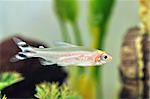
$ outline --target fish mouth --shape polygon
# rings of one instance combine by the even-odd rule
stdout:
[[[112,57],[110,56],[108,59],[109,62],[112,61]]]

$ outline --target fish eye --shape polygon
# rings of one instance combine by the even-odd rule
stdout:
[[[104,59],[107,59],[109,57],[105,56],[104,55]]]
[[[107,60],[108,58],[107,54],[106,56],[105,54],[102,58],[103,60]]]

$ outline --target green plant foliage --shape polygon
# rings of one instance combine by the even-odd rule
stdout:
[[[89,0],[89,12],[88,16],[89,25],[91,33],[92,41],[92,47],[99,49],[103,49],[104,51],[104,46],[106,38],[108,26],[108,24],[115,1],[116,0]],[[90,73],[92,77],[93,78],[94,78],[96,82],[95,85],[96,87],[97,85],[97,92],[96,90],[97,94],[96,92],[97,99],[99,97],[102,97],[102,84],[100,80],[101,80],[101,71],[102,73],[101,69],[98,69],[101,67],[93,67],[91,68],[90,69]]]
[[[19,73],[13,72],[3,72],[5,73],[1,73],[0,76],[0,90],[1,90],[6,87],[11,85],[12,84],[17,82],[23,80],[23,78]]]
[[[54,9],[56,14],[58,18],[58,22],[59,22],[62,33],[63,40],[67,42],[71,42],[70,38],[66,24],[68,23],[66,22],[70,22],[72,24],[70,25],[75,24],[76,27],[76,23],[78,11],[77,3],[76,1],[78,0],[54,0]],[[77,32],[77,35],[79,35],[79,30],[75,31]]]
[[[83,99],[78,94],[70,90],[72,89],[68,88],[70,87],[66,85],[65,84],[61,86],[57,86],[59,85],[56,83],[51,83],[53,84],[46,82],[44,82],[36,86],[36,88],[37,94],[36,92],[35,97],[39,98],[40,99]]]
[[[53,7],[55,7],[55,11],[57,15],[60,19],[64,21],[68,21],[72,22],[76,21],[77,11],[78,11],[77,8],[77,4],[76,0],[55,0],[54,2],[55,6]]]
[[[92,35],[95,35],[95,38],[92,39],[98,39],[94,42],[92,43],[97,44],[93,47],[99,48],[103,48],[104,46],[104,42],[106,34],[107,26],[107,24],[110,18],[114,3],[115,3],[115,0],[89,0],[89,23]],[[98,32],[99,33],[94,33],[94,32]]]
[[[87,0],[86,2],[88,1],[89,5],[88,4],[89,9],[88,17],[89,26],[91,34],[92,42],[92,46],[93,48],[102,49],[104,48],[104,43],[107,32],[108,25],[107,25],[111,15],[111,13],[115,0]],[[69,77],[68,82],[70,82],[74,88],[78,90],[82,96],[86,99],[96,99],[96,95],[98,99],[100,95],[101,97],[101,90],[96,90],[102,88],[102,85],[100,81],[101,72],[98,67],[82,68],[83,67],[72,67],[70,68],[69,69]],[[61,29],[62,35],[64,41],[71,42],[70,38],[66,24],[67,24],[68,21],[74,33],[75,44],[83,46],[83,43],[81,35],[80,28],[78,24],[78,14],[79,10],[78,1],[80,0],[54,0],[55,5],[55,11],[57,15]],[[88,70],[89,71],[88,73],[84,72]],[[89,93],[88,94],[86,93],[87,89]],[[81,83],[76,83],[79,82]]]
[[[4,95],[1,99],[6,99],[8,98]]]
[[[78,22],[78,8],[79,8],[78,4],[78,0],[54,0],[54,6],[55,10],[54,8],[56,14],[58,18],[58,22],[59,22],[62,34],[62,37],[65,42],[70,42],[71,44],[71,39],[69,38],[71,38],[68,32],[67,23],[69,23],[70,24],[73,31],[75,42],[78,45],[82,45],[83,43],[81,36],[80,27],[79,29]],[[70,75],[71,79],[74,72],[75,74],[76,72],[76,76],[72,77],[75,79],[73,80],[78,80],[78,79],[81,73],[82,74],[84,72],[84,68],[80,67],[75,67],[73,72],[70,72],[71,77]],[[70,71],[72,71],[71,69]]]

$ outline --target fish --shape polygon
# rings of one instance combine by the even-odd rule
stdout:
[[[20,39],[15,37],[13,40],[16,44],[16,45],[22,50],[15,55],[15,56],[10,59],[11,62],[15,62],[23,60],[34,57],[38,57],[40,61],[41,64],[45,66],[47,65],[51,65],[56,64],[60,66],[97,66],[102,65],[106,63],[111,61],[112,59],[111,55],[108,54],[104,51],[99,50],[91,48],[87,48],[83,46],[79,46],[64,42],[62,42],[58,41],[53,43],[54,45],[54,47],[48,48],[44,48],[44,46],[39,46],[38,48],[34,47],[33,47],[29,45],[25,42],[21,40]]]

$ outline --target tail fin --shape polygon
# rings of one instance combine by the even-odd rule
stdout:
[[[32,47],[25,42],[17,38],[13,38],[13,40],[22,51],[23,52],[18,52],[18,54],[17,54],[9,60],[12,62],[17,62],[17,61],[26,59],[33,56],[34,51]]]
[[[13,38],[14,41],[17,45],[22,51],[23,52],[33,52],[33,51],[32,47],[25,42],[17,38]]]

